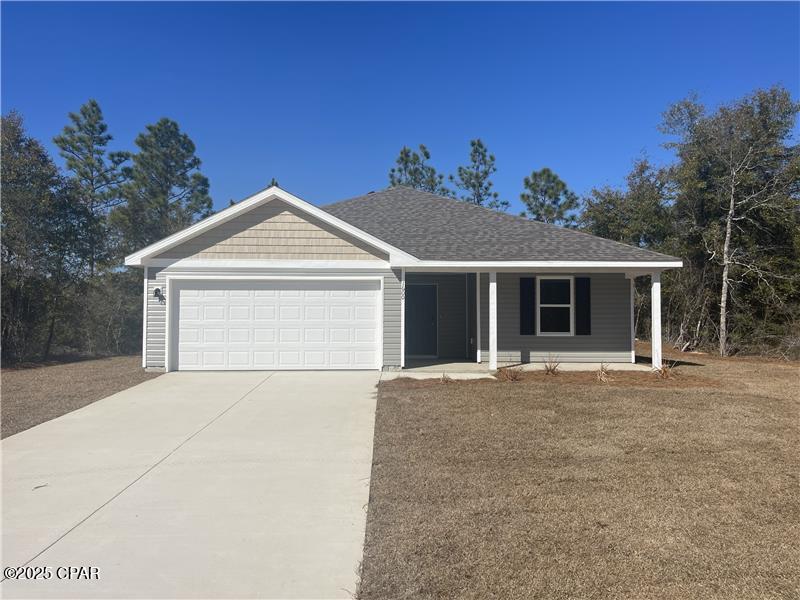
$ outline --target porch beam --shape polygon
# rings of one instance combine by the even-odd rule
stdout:
[[[652,369],[660,369],[662,366],[662,348],[661,315],[661,292],[660,271],[653,271],[651,274],[651,335]]]
[[[497,370],[497,272],[492,270],[489,274],[489,366],[490,371]]]
[[[475,293],[476,295],[476,363],[482,363],[481,350],[481,292],[480,281],[481,275],[480,271],[475,273],[476,285]]]

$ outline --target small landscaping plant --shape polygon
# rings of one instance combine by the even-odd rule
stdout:
[[[608,364],[603,362],[601,362],[599,369],[596,376],[598,381],[602,383],[607,383],[612,380]]]
[[[671,379],[676,375],[674,370],[677,363],[671,363],[665,362],[660,368],[654,369],[654,373],[656,374],[658,378],[666,380]]]
[[[497,373],[497,377],[499,381],[516,382],[522,379],[522,369],[519,367],[506,367],[498,370]]]
[[[548,355],[547,359],[544,362],[544,369],[546,374],[555,376],[559,373],[560,369],[560,362],[556,357],[552,355]]]

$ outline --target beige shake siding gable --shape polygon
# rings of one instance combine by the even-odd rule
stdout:
[[[228,221],[159,254],[156,258],[169,259],[225,260],[246,259],[287,260],[389,260],[387,255],[280,200],[273,200]]]

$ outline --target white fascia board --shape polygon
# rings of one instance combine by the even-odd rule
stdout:
[[[143,266],[148,258],[158,254],[261,205],[276,199],[281,200],[331,225],[336,228],[389,254],[392,261],[417,261],[415,257],[337,218],[323,210],[273,185],[238,203],[178,232],[125,257],[125,266]]]
[[[412,264],[403,265],[408,272],[445,270],[450,271],[509,271],[534,269],[544,271],[576,272],[580,271],[613,272],[623,271],[630,272],[649,273],[655,270],[683,267],[682,261],[533,261],[431,261],[419,260]],[[393,262],[391,266],[399,266]]]
[[[182,270],[251,269],[303,270],[308,269],[343,270],[387,270],[391,267],[389,261],[379,260],[263,260],[246,259],[222,260],[210,259],[206,260],[188,259],[146,259],[142,262],[148,266]]]
[[[252,275],[242,274],[220,275],[184,274],[171,274],[164,277],[168,283],[167,288],[170,289],[169,282],[173,280],[181,281],[185,280],[190,281],[291,281],[368,281],[380,283],[382,286],[383,277],[378,275],[374,276],[359,276],[343,275],[339,276],[317,275],[297,275],[293,276],[281,275]]]

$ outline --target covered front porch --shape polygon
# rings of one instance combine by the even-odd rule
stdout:
[[[401,369],[423,372],[478,372],[493,371],[502,366],[521,365],[526,369],[541,368],[546,361],[558,361],[563,370],[596,370],[602,362],[614,369],[637,370],[661,367],[660,271],[598,269],[577,271],[546,269],[523,271],[510,269],[472,272],[460,271],[422,271],[402,270],[401,275]],[[636,364],[634,348],[634,324],[633,281],[638,276],[649,276],[651,284],[652,361],[650,365]]]

